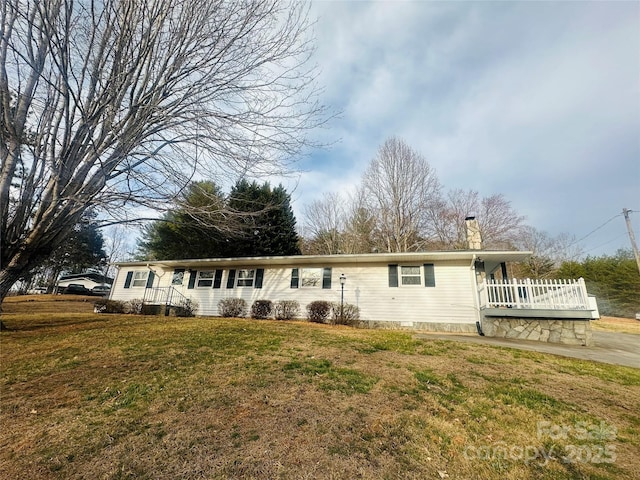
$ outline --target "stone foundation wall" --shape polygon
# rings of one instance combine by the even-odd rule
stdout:
[[[513,338],[571,345],[593,346],[593,341],[591,325],[589,320],[571,320],[536,318],[490,317],[485,317],[482,322],[482,329],[485,336],[490,337]]]
[[[382,321],[361,321],[362,326],[367,328],[384,329],[396,329],[405,330],[409,329],[435,332],[450,333],[477,333],[477,329],[475,323],[448,323],[426,322],[404,322]]]

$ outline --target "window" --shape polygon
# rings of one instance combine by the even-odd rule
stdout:
[[[213,283],[214,275],[214,271],[198,271],[197,282],[197,287],[212,287]]]
[[[401,266],[401,285],[421,285],[421,275],[420,266]]]
[[[147,282],[149,271],[135,271],[133,277],[132,286],[135,287],[145,287]]]
[[[314,288],[331,289],[331,282],[332,268],[292,268],[290,288]]]
[[[242,287],[240,286],[245,286],[249,287],[253,286],[255,275],[255,270],[243,269],[245,270],[238,270],[237,275],[237,286]]]
[[[304,268],[300,270],[300,287],[304,288],[307,287],[314,287],[318,288],[322,286],[323,272],[323,268]]]
[[[172,278],[172,285],[176,285],[179,286],[183,284],[184,275],[185,273],[184,269],[175,269]]]
[[[410,286],[414,286],[421,285],[422,279],[422,274],[424,274],[424,287],[435,287],[435,275],[434,264],[425,264],[422,266],[417,265],[409,266],[400,266],[396,264],[389,264],[388,269],[389,287]]]

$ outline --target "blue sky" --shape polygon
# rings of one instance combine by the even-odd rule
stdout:
[[[638,211],[631,216],[636,236],[640,241],[640,2],[362,2],[318,1],[312,5],[317,43],[316,61],[321,71],[319,82],[324,87],[323,102],[342,114],[318,134],[321,140],[335,143],[331,148],[313,151],[297,165],[303,170],[292,194],[299,224],[304,205],[328,192],[351,192],[381,143],[390,136],[399,136],[423,154],[436,170],[444,188],[477,189],[482,195],[503,194],[530,225],[554,235],[566,232],[585,239],[581,242],[587,254],[596,255],[630,247],[622,215],[592,234],[588,234],[626,208]]]

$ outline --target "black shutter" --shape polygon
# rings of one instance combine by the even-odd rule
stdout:
[[[393,264],[388,266],[389,287],[398,287],[398,266],[397,264],[393,265]]]
[[[434,264],[424,264],[425,286],[426,287],[435,287],[435,285]]]
[[[223,271],[219,269],[215,271],[215,274],[213,286],[214,289],[218,289],[221,288],[221,284]]]
[[[322,288],[325,289],[331,289],[331,280],[332,269],[330,268],[324,268],[323,271],[323,279]]]
[[[153,271],[149,271],[148,277],[147,279],[146,288],[152,288],[155,276],[154,272]]]
[[[236,271],[235,269],[234,269],[229,270],[229,271],[226,288],[229,289],[234,288]]]
[[[262,288],[264,273],[264,269],[256,269],[256,273],[254,285],[254,288]]]
[[[299,269],[297,268],[293,268],[292,271],[290,288],[298,288],[299,286]]]
[[[124,285],[125,290],[126,289],[130,288],[133,275],[133,271],[132,271],[127,272],[127,273]]]
[[[197,271],[195,270],[189,270],[190,276],[189,278],[188,289],[193,289],[195,285],[197,275]]]

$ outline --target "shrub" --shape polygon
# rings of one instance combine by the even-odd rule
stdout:
[[[115,300],[99,299],[94,304],[94,311],[97,313],[118,313],[120,314],[125,313],[125,307],[124,302]]]
[[[194,317],[199,306],[198,302],[195,301],[189,298],[187,298],[180,304],[176,310],[176,316],[181,317]]]
[[[314,301],[310,303],[306,306],[309,321],[317,323],[325,323],[329,316],[331,312],[331,304],[326,301]]]
[[[183,300],[180,304],[168,307],[167,310],[167,315],[171,317],[194,317],[196,312],[198,308],[198,303],[190,298]],[[164,306],[161,308],[165,308]]]
[[[257,300],[252,303],[251,309],[251,317],[255,319],[266,319],[272,316],[273,309],[273,305],[272,301],[268,300]]]
[[[131,314],[139,314],[143,313],[143,309],[144,301],[141,299],[131,299],[131,300],[124,302],[124,313]]]
[[[331,304],[332,310],[332,322],[335,324],[340,324],[344,325],[355,326],[359,325],[360,316],[359,307],[355,305],[346,303],[343,305],[342,312],[342,319],[341,316],[341,306],[340,302],[334,302]]]
[[[275,304],[275,318],[278,320],[289,320],[297,318],[300,310],[300,306],[298,302],[294,300],[281,300]]]
[[[246,300],[239,298],[227,298],[221,299],[218,303],[218,310],[219,314],[223,317],[230,318],[241,318],[246,316],[247,309]]]

